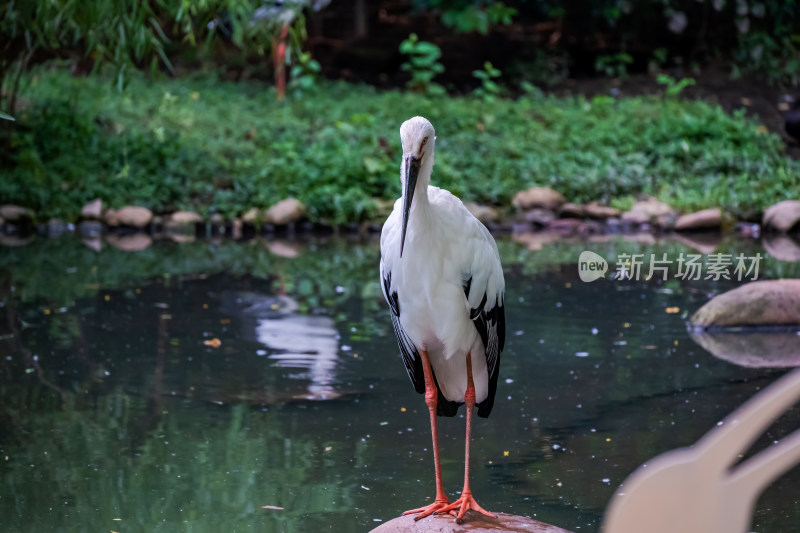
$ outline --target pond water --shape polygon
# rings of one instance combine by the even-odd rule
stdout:
[[[414,392],[401,363],[377,279],[378,245],[374,238],[175,242],[161,241],[134,253],[106,245],[98,252],[67,236],[0,249],[0,515],[4,531],[366,531],[433,496],[433,475],[428,418],[423,398]],[[526,515],[574,531],[598,531],[604,508],[618,485],[639,465],[659,453],[692,443],[738,406],[787,371],[744,367],[714,357],[690,339],[686,319],[714,294],[740,285],[739,281],[679,280],[673,267],[669,279],[579,281],[577,255],[588,248],[613,262],[622,253],[668,254],[701,253],[673,240],[607,238],[585,243],[547,236],[498,236],[507,281],[507,339],[495,408],[490,419],[476,419],[473,444],[472,489],[481,505],[490,510]],[[759,500],[752,531],[800,533],[800,468],[795,468],[773,484]],[[445,489],[452,498],[462,488],[464,409],[456,419],[439,419]],[[759,278],[800,277],[798,264],[776,260],[753,240],[715,242],[718,251],[763,255]],[[800,408],[796,407],[775,423],[754,448],[761,449],[798,427]]]

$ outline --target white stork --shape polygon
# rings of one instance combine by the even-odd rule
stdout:
[[[436,482],[435,503],[403,513],[417,513],[416,520],[434,513],[452,513],[460,521],[469,509],[494,517],[478,505],[471,492],[469,482],[469,455],[473,410],[477,404],[479,417],[488,417],[492,409],[498,380],[500,356],[505,339],[504,295],[504,279],[496,243],[487,229],[469,212],[458,198],[447,191],[430,185],[436,136],[432,124],[424,117],[414,117],[403,123],[400,129],[403,152],[401,167],[402,198],[398,199],[382,230],[380,271],[384,296],[390,307],[392,323],[406,369],[417,392],[423,393],[430,413]],[[460,405],[466,403],[465,476],[463,489],[459,499],[451,503],[443,490],[438,447],[437,416],[454,416]]]

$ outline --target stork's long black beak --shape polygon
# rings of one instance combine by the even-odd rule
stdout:
[[[403,217],[401,237],[401,246],[400,257],[402,257],[406,235],[409,214],[418,177],[421,163],[419,158],[412,156],[407,156],[405,162],[405,184],[403,208]]]

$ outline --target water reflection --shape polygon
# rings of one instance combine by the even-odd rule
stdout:
[[[714,356],[732,363],[746,367],[788,368],[800,366],[800,331],[737,331],[733,332],[727,331],[708,332],[704,331],[691,331],[691,338],[697,343]]]
[[[308,380],[307,393],[297,396],[313,400],[332,399],[338,395],[333,386],[336,380],[336,372],[339,361],[339,336],[333,319],[323,315],[298,315],[299,306],[296,300],[284,295],[268,296],[255,293],[237,293],[234,299],[236,304],[243,307],[241,311],[245,319],[243,323],[245,332],[244,337],[249,339],[251,335],[270,351],[265,354],[277,367],[304,370],[298,374],[292,373],[289,378]]]

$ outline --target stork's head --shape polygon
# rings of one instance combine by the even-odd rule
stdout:
[[[403,251],[409,214],[418,179],[422,175],[421,186],[426,189],[429,182],[433,164],[433,158],[435,139],[435,131],[431,123],[423,117],[417,116],[406,121],[401,125],[400,132],[403,154],[401,169],[401,178],[403,186],[403,223],[401,237],[401,258]]]

